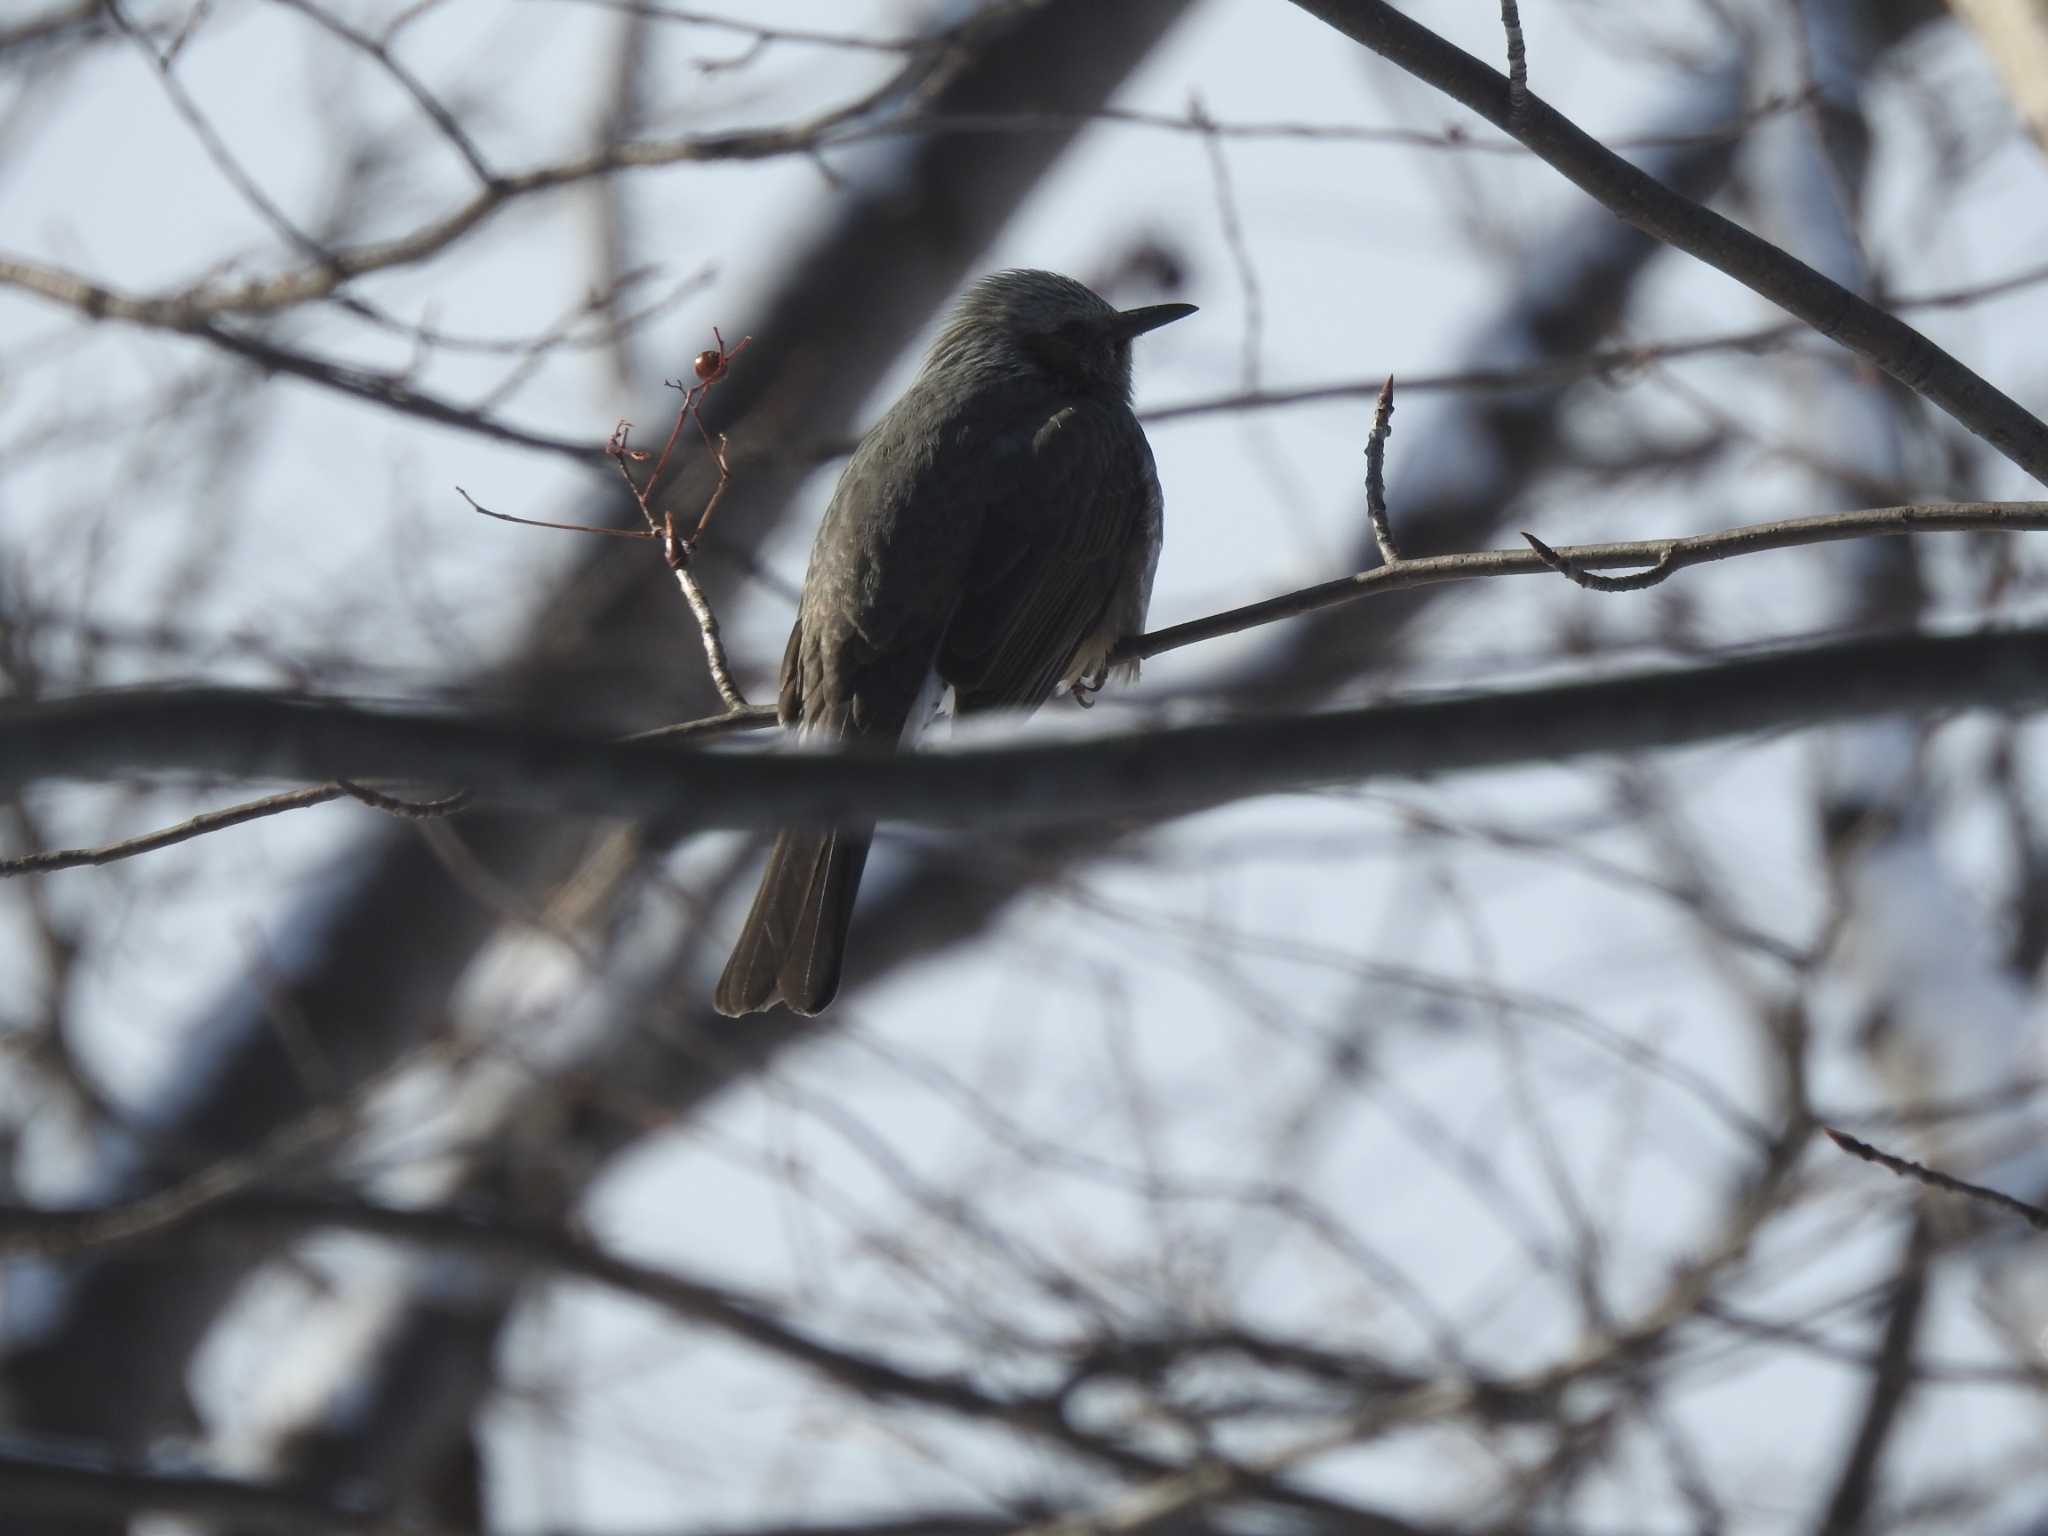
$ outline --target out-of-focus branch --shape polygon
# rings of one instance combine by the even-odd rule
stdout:
[[[1811,328],[1793,321],[1745,330],[1600,348],[1516,368],[1474,368],[1445,373],[1402,373],[1401,388],[1405,394],[1452,393],[1490,394],[1564,386],[1585,379],[1627,375],[1658,362],[1730,352],[1763,354],[1811,335]],[[1347,399],[1371,399],[1382,385],[1376,379],[1354,379],[1314,385],[1244,391],[1158,405],[1139,413],[1148,425],[1204,415],[1269,409]],[[1887,300],[1886,308],[1899,311],[1964,308],[2048,281],[2048,263],[2037,263],[1990,282]],[[837,452],[851,452],[850,442]]]
[[[1754,732],[1793,729],[1881,713],[2036,708],[2048,700],[2048,629],[1943,637],[1913,635],[1828,643],[1705,667],[1643,671],[1591,682],[1124,734],[1079,742],[917,754],[671,752],[490,719],[399,714],[306,697],[205,689],[120,692],[29,704],[0,712],[0,788],[58,779],[126,779],[145,772],[189,770],[243,778],[389,778],[461,782],[496,805],[605,815],[686,818],[702,827],[762,827],[850,819],[965,825],[1060,822],[1219,804],[1259,793],[1687,745]]]
[[[217,320],[207,320],[192,327],[187,333],[272,373],[280,373],[399,412],[489,438],[566,457],[596,467],[603,463],[601,443],[540,432],[501,421],[482,408],[460,404],[419,389],[399,375],[326,358],[242,332]]]
[[[1530,91],[1516,107],[1507,78],[1380,0],[1294,0],[1305,10],[1463,104],[1523,143],[1570,180],[1635,226],[1736,279],[1922,395],[2040,481],[2048,484],[2048,426],[1920,333],[1778,247],[1663,185],[1608,149]]]
[[[211,1522],[234,1520],[256,1524],[278,1536],[392,1536],[394,1524],[383,1515],[324,1504],[286,1489],[201,1473],[140,1468],[76,1459],[74,1446],[42,1457],[25,1447],[0,1447],[0,1500],[11,1516],[93,1517],[125,1527],[128,1520],[145,1513]]]
[[[95,28],[112,31],[107,13],[112,9],[107,0],[74,0],[71,4],[57,6],[43,13],[0,29],[0,54],[15,48],[52,41],[68,32],[81,32]]]
[[[252,821],[345,798],[394,815],[417,820],[455,813],[467,803],[467,797],[459,792],[431,802],[413,802],[354,784],[335,783],[273,795],[197,815],[175,825],[105,845],[43,851],[0,860],[0,878],[111,864]]]
[[[1925,1211],[1916,1216],[1903,1247],[1887,1303],[1887,1314],[1865,1401],[1864,1411],[1815,1530],[1825,1536],[1850,1536],[1863,1528],[1878,1491],[1884,1452],[1920,1380],[1913,1357],[1928,1299],[1928,1270],[1934,1247],[1932,1227]]]
[[[522,172],[493,176],[463,205],[394,239],[334,251],[300,270],[230,285],[200,285],[163,297],[126,294],[64,269],[22,259],[0,258],[0,284],[70,307],[94,319],[112,319],[161,330],[204,336],[209,322],[224,317],[274,314],[332,296],[349,283],[370,274],[413,265],[437,255],[518,200],[623,171],[695,163],[760,160],[815,152],[836,125],[862,117],[895,99],[915,100],[962,61],[963,52],[955,45],[919,53],[886,82],[855,99],[800,122],[769,129],[604,145],[587,154]],[[985,28],[989,18],[978,14],[965,28]]]

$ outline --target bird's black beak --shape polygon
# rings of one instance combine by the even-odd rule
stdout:
[[[1167,303],[1120,311],[1108,323],[1110,331],[1120,339],[1127,340],[1196,313],[1197,306],[1183,303]]]

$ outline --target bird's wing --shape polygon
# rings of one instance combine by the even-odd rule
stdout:
[[[1007,483],[1001,433],[963,431],[949,422],[943,403],[926,397],[922,381],[864,438],[836,488],[817,537],[781,675],[779,714],[787,722],[830,736],[896,744],[928,686],[942,636],[952,617],[993,486]]]
[[[963,594],[940,648],[939,671],[955,687],[960,710],[1042,704],[1068,675],[1079,648],[1099,626],[1135,560],[1147,558],[1148,522],[1156,513],[1157,486],[1149,449],[1136,423],[1123,408],[1084,402],[1058,412],[1037,432],[1015,478],[988,505],[968,567]]]

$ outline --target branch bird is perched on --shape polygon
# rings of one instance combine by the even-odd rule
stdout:
[[[1049,272],[1017,269],[983,278],[959,303],[912,386],[862,440],[830,500],[813,551],[780,675],[778,716],[802,734],[893,749],[917,728],[947,684],[960,711],[1041,705],[1061,683],[1101,682],[1112,647],[1142,630],[1162,537],[1162,499],[1149,446],[1130,407],[1132,338],[1194,312],[1190,304],[1163,304],[1119,312],[1079,282]],[[838,989],[851,913],[874,829],[866,826],[782,831],[714,1000],[720,1012],[734,1016],[783,1003],[803,1015],[822,1011]]]

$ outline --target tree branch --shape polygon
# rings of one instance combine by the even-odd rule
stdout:
[[[1724,272],[1922,395],[2043,483],[2048,483],[2048,426],[1905,322],[1882,311],[1782,249],[1665,186],[1603,146],[1535,94],[1525,90],[1517,101],[1507,78],[1380,0],[1294,0],[1301,8],[1460,102],[1517,140],[1612,211],[1646,233]]]
[[[2048,502],[2032,503],[1942,503],[1870,509],[1755,524],[1680,538],[1552,547],[1525,532],[1531,550],[1501,550],[1409,559],[1398,556],[1388,532],[1380,547],[1394,558],[1368,571],[1137,637],[1120,647],[1116,655],[1146,658],[1209,639],[1377,594],[1460,580],[1555,572],[1592,591],[1618,592],[1646,589],[1686,567],[1764,551],[1861,537],[1942,531],[2014,531],[2048,529]],[[0,861],[0,878],[111,863],[270,815],[329,802],[346,794],[373,807],[412,817],[446,814],[466,803],[459,797],[415,807],[347,783],[283,793],[195,816],[186,822],[107,845],[34,853]],[[738,703],[720,714],[619,737],[624,742],[684,741],[772,728],[778,723],[774,706]],[[1372,447],[1383,447],[1391,393],[1383,414],[1377,412],[1369,445],[1369,482],[1374,481]],[[1597,568],[1644,566],[1630,576],[1605,578],[1589,574]],[[1386,514],[1381,490],[1374,514],[1375,537],[1379,537]]]
[[[1837,1147],[1855,1157],[1875,1164],[1899,1176],[2000,1209],[2019,1218],[2037,1230],[2048,1231],[2048,1209],[1886,1152],[1838,1129],[1823,1127],[1824,1132]]]
[[[75,1459],[75,1447],[65,1446],[66,1457],[40,1456],[18,1445],[0,1448],[0,1501],[12,1515],[35,1514],[102,1517],[122,1521],[146,1513],[207,1521],[261,1521],[263,1529],[285,1536],[394,1536],[403,1528],[385,1515],[322,1505],[287,1489],[202,1473],[162,1470]]]
[[[2036,531],[2048,529],[2048,502],[1966,502],[1900,505],[1779,520],[1672,538],[1552,547],[1525,535],[1534,547],[1400,559],[1347,576],[1135,637],[1116,648],[1111,660],[1146,659],[1185,646],[1379,594],[1452,581],[1558,572],[1581,584],[1605,590],[1629,590],[1657,584],[1682,568],[1754,553],[1864,537],[1947,531]],[[1587,570],[1649,567],[1617,583],[1581,578]]]
[[[184,769],[235,778],[388,778],[466,783],[485,802],[536,810],[687,819],[696,826],[732,828],[882,819],[928,824],[1049,823],[1198,808],[1263,793],[1655,749],[1888,713],[2037,708],[2048,702],[2048,628],[1944,637],[1909,635],[1828,643],[1699,668],[1643,670],[1598,681],[1154,730],[1079,741],[902,755],[672,751],[486,718],[401,713],[300,696],[208,689],[119,691],[0,710],[0,789],[61,778],[128,781],[140,774]]]

